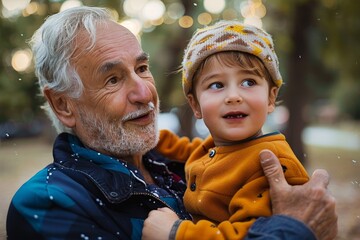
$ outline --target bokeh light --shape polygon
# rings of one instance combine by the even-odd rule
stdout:
[[[32,53],[30,49],[25,49],[23,50],[19,50],[15,51],[13,55],[12,54],[11,64],[14,70],[15,70],[18,72],[23,72],[27,70],[28,70],[31,65]]]
[[[120,24],[130,30],[134,35],[139,36],[140,32],[141,32],[142,28],[143,27],[141,22],[137,19],[133,18],[129,19],[128,19],[121,22]]]
[[[9,11],[12,11],[21,10],[25,9],[28,4],[29,4],[31,0],[2,0],[2,4],[4,8],[5,8]]]
[[[167,10],[167,14],[170,18],[174,19],[178,19],[184,15],[185,11],[185,9],[182,3],[176,2],[177,3],[172,3],[168,6]]]
[[[179,25],[183,28],[190,28],[193,24],[194,22],[192,17],[190,16],[186,16],[188,15],[181,17],[179,20]]]
[[[225,9],[222,14],[224,20],[234,20],[238,18],[237,13],[234,9]]]
[[[149,21],[148,20],[152,21],[160,19],[164,14],[166,9],[164,4],[162,1],[158,0],[149,0],[144,6],[141,12],[142,12],[142,15],[145,21]]]
[[[214,14],[218,14],[222,12],[224,9],[226,4],[225,0],[204,0],[204,8],[209,12]]]
[[[136,18],[143,22],[143,23],[148,22],[154,22],[154,24],[159,24],[159,22],[163,23],[163,18],[165,14],[166,8],[164,4],[161,0],[125,0],[123,5],[123,9],[126,15],[133,18]]]
[[[245,18],[244,21],[245,23],[253,25],[261,28],[262,26],[262,20],[261,20],[266,14],[266,8],[262,2],[262,0],[248,0],[246,1],[242,1],[240,4],[240,9],[241,15]]]
[[[126,15],[132,17],[138,17],[139,13],[139,10],[143,9],[146,4],[149,1],[147,0],[125,0],[123,4],[123,9]]]
[[[208,25],[210,24],[212,20],[212,16],[208,13],[201,13],[200,15],[199,13],[198,19],[197,17],[199,24],[204,25]]]
[[[24,16],[28,16],[33,14],[37,12],[39,8],[39,4],[36,2],[31,2],[31,3],[27,5],[23,12]]]
[[[68,0],[66,1],[61,5],[60,12],[65,10],[68,9],[75,7],[81,6],[83,5],[81,1],[77,0]]]

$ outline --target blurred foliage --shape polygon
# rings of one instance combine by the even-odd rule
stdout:
[[[358,15],[360,8],[360,1],[326,0],[262,0],[267,9],[267,14],[263,19],[264,28],[273,35],[276,49],[280,59],[280,68],[286,83],[295,85],[294,89],[300,82],[292,81],[291,66],[301,68],[305,90],[300,94],[304,105],[311,105],[318,100],[325,100],[336,104],[344,115],[356,119],[360,119],[360,82],[358,78],[360,74],[359,62],[360,48],[356,47],[360,40],[360,19]],[[46,9],[42,15],[35,14],[25,17],[20,15],[10,18],[0,18],[0,123],[9,120],[29,120],[29,116],[34,117],[41,113],[39,106],[42,100],[37,96],[38,92],[36,80],[32,70],[25,72],[16,72],[11,66],[11,56],[15,50],[27,48],[27,41],[48,15],[59,11],[62,1],[39,0],[31,2],[38,2]],[[180,74],[175,72],[180,65],[184,47],[195,29],[200,26],[195,22],[194,26],[188,29],[181,28],[176,22],[170,25],[164,24],[156,27],[153,31],[141,33],[143,47],[150,55],[151,69],[156,80],[162,104],[162,111],[168,111],[173,107],[183,106],[185,102],[181,87]],[[124,1],[118,0],[83,0],[84,5],[110,7],[118,11],[120,16],[124,16],[122,5]],[[185,7],[185,14],[193,16],[195,20],[198,14],[205,11],[200,0],[195,1],[182,0]],[[308,27],[303,29],[296,21],[297,14],[302,14],[304,19],[308,22]],[[227,1],[227,8],[235,8],[235,2],[239,6],[239,0]],[[293,38],[298,31],[306,37],[300,42]],[[299,53],[294,51],[298,44],[304,45],[306,49]],[[305,5],[311,9],[312,14],[298,11]],[[212,15],[214,21],[222,18],[221,14]],[[177,0],[162,0],[167,6]],[[286,92],[289,88],[286,84],[282,90],[286,97]],[[237,12],[237,18],[243,20],[241,13]],[[298,62],[294,62],[294,56],[298,57]]]

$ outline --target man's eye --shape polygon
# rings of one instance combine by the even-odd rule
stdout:
[[[219,89],[223,87],[223,84],[218,82],[216,82],[209,85],[210,90],[211,89]]]
[[[251,79],[246,79],[248,80],[244,80],[241,84],[241,86],[246,87],[250,87],[256,85],[256,82],[255,81]]]
[[[118,82],[118,78],[114,77],[113,77],[107,81],[107,84],[117,84]]]
[[[148,65],[142,65],[144,66],[140,66],[138,69],[139,72],[144,73],[142,72],[147,72],[149,69]]]

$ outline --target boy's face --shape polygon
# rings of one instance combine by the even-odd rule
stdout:
[[[262,127],[266,120],[267,115],[273,111],[275,107],[275,100],[278,88],[274,87],[269,91],[269,85],[266,79],[257,75],[253,72],[245,69],[240,66],[231,66],[223,64],[219,58],[211,57],[204,66],[197,79],[194,86],[194,90],[196,96],[189,94],[188,98],[196,118],[202,118],[209,129],[214,139],[216,145],[227,145],[234,144],[234,142],[243,140],[261,134]]]

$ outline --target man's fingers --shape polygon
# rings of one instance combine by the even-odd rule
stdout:
[[[327,187],[329,183],[330,179],[329,175],[327,171],[323,169],[316,169],[313,173],[313,174],[309,183],[311,185],[318,185],[327,188]]]
[[[162,208],[161,208],[156,209],[162,212],[164,212],[173,213],[173,212],[170,208],[164,207]]]
[[[260,162],[263,169],[265,175],[270,185],[270,188],[272,191],[286,186],[288,185],[285,179],[283,172],[282,167],[277,157],[269,150],[262,150],[259,155],[260,157]]]

